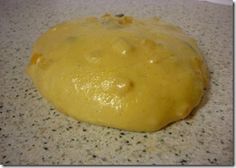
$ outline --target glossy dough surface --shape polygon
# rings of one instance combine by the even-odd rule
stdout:
[[[195,41],[183,33],[181,29],[156,18],[141,20],[126,16],[112,16],[107,14],[100,18],[92,17],[65,22],[52,28],[45,33],[38,39],[33,48],[31,60],[28,66],[27,71],[35,85],[44,97],[50,102],[60,111],[81,121],[133,131],[155,131],[160,129],[170,123],[184,118],[198,105],[203,95],[208,80],[206,68],[198,48]]]

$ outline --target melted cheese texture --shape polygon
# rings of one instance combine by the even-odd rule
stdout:
[[[200,53],[195,41],[183,33],[181,29],[156,18],[141,20],[126,16],[112,16],[107,14],[100,18],[92,17],[64,22],[52,28],[45,33],[38,39],[33,48],[31,60],[28,66],[27,71],[36,86],[44,97],[48,99],[58,110],[81,121],[85,121],[90,123],[133,131],[156,131],[170,123],[184,118],[198,105],[202,97],[208,81],[207,71]]]

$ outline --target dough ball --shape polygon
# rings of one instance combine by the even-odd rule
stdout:
[[[99,18],[92,17],[68,21],[55,26],[50,29],[37,40],[33,47],[31,60],[27,67],[27,71],[33,82],[43,96],[50,102],[60,111],[79,120],[99,125],[133,131],[156,131],[173,122],[185,118],[198,105],[204,93],[208,80],[207,71],[200,52],[195,41],[189,37],[179,28],[163,21],[157,18],[145,19],[135,19],[131,17],[122,15],[114,16],[107,14]]]

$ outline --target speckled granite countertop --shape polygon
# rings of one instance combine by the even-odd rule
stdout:
[[[170,1],[164,0],[91,0],[43,0],[39,1],[33,0],[0,0],[0,61],[1,71],[0,90],[1,94],[0,101],[0,164],[9,165],[15,164],[24,165],[42,165],[61,164],[65,165],[90,164],[169,164],[180,164],[233,165],[233,95],[232,91],[233,37],[233,7],[189,0],[174,0]],[[201,108],[195,112],[187,119],[171,125],[156,133],[136,133],[92,125],[76,121],[56,111],[41,97],[28,78],[23,73],[29,57],[32,44],[40,34],[55,24],[65,20],[77,17],[91,15],[101,15],[106,12],[119,13],[140,17],[161,16],[162,18],[178,25],[197,40],[208,64],[211,77],[210,89]]]

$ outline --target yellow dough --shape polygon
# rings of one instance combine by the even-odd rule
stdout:
[[[79,120],[99,125],[133,131],[157,131],[172,122],[185,118],[199,103],[203,95],[208,82],[208,77],[206,68],[196,43],[193,39],[184,34],[182,30],[157,18],[145,19],[137,19],[127,16],[113,16],[106,14],[100,18],[92,17],[64,22],[50,29],[39,38],[33,47],[31,60],[27,68],[27,72],[42,95],[60,111]]]

